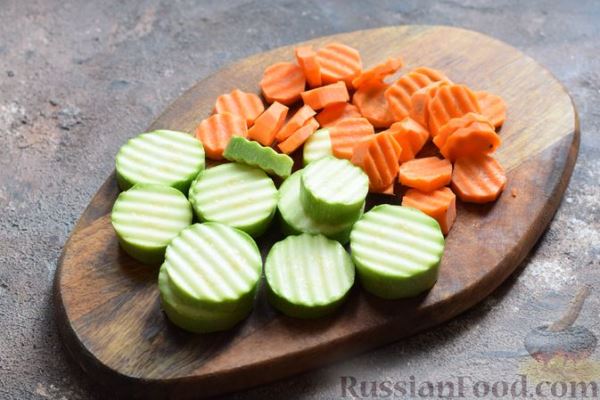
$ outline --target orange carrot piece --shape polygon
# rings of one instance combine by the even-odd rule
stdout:
[[[316,110],[321,109],[329,105],[337,103],[346,102],[349,100],[349,94],[346,86],[343,82],[339,82],[325,86],[324,86],[307,91],[301,93],[302,100],[313,109]]]
[[[375,191],[385,191],[394,182],[399,170],[399,159],[403,150],[394,138],[388,133],[383,132],[366,138],[359,141],[354,147],[351,162],[356,165],[362,168],[369,178],[370,190]]]
[[[288,105],[292,104],[300,98],[300,94],[304,91],[306,82],[303,70],[298,65],[287,62],[281,62],[272,65],[265,69],[260,85],[265,99],[270,103],[277,101],[283,104]]]
[[[343,80],[348,87],[352,87],[352,80],[359,75],[362,69],[362,63],[360,55],[356,49],[340,43],[331,43],[319,49],[317,52],[318,61],[321,68],[322,84],[331,84]]]
[[[388,128],[394,121],[394,117],[390,111],[387,101],[384,95],[385,91],[388,89],[389,85],[380,80],[371,80],[361,85],[354,94],[352,100],[353,104],[357,107],[361,115],[369,120],[372,125],[377,128]]]
[[[396,120],[401,120],[409,115],[412,106],[411,95],[418,90],[438,81],[446,80],[444,75],[439,72],[429,68],[424,67],[420,67],[406,74],[401,77],[389,87],[385,94],[387,100],[392,114]]]
[[[435,157],[425,157],[427,158],[414,159],[406,162],[401,165],[399,171],[399,182],[403,185],[417,189],[422,192],[430,192],[440,188],[449,184],[452,176],[452,165],[448,160]]]
[[[456,196],[449,187],[444,187],[428,193],[424,193],[414,189],[409,189],[405,194],[402,200],[402,206],[412,207],[420,210],[436,220],[439,224],[443,234],[447,236],[456,218]]]
[[[477,156],[460,158],[456,160],[452,177],[452,188],[462,201],[476,203],[486,203],[496,200],[504,188],[507,180],[503,167],[493,157],[486,155],[479,155]]]
[[[288,111],[288,107],[278,102],[273,102],[267,110],[256,119],[254,124],[248,131],[247,137],[250,139],[255,140],[265,146],[270,146],[273,142],[277,133],[284,123]]]
[[[479,91],[475,93],[481,109],[481,113],[485,116],[491,121],[495,128],[499,128],[504,122],[506,118],[506,105],[504,101],[501,97],[485,91]]]
[[[302,69],[306,78],[309,87],[313,88],[321,86],[322,82],[320,65],[318,61],[317,54],[312,48],[312,46],[303,46],[295,48],[295,54],[298,64]]]
[[[244,92],[238,89],[236,89],[229,93],[219,96],[216,101],[214,112],[217,114],[229,113],[241,116],[245,119],[248,127],[252,126],[255,120],[264,110],[264,106],[259,96],[253,93]]]
[[[297,130],[290,136],[284,141],[278,144],[279,149],[284,153],[289,154],[297,149],[316,131],[319,126],[318,122],[314,118],[310,118],[301,128]]]
[[[339,122],[335,125],[329,128],[330,137],[332,148],[332,152],[335,157],[342,158],[350,160],[352,156],[354,147],[359,140],[374,134],[374,129],[367,119],[363,118],[348,118]]]
[[[475,94],[467,86],[463,85],[452,84],[440,86],[437,90],[434,97],[430,100],[427,107],[428,119],[428,127],[431,134],[435,136],[440,128],[444,125],[451,119],[456,117],[460,117],[470,112],[480,113],[480,108]]]
[[[317,113],[308,105],[304,105],[293,115],[277,133],[276,136],[277,141],[280,142],[286,139],[296,131],[302,127],[308,120]]]
[[[367,82],[373,80],[377,80],[381,81],[387,76],[392,74],[399,70],[404,64],[400,57],[395,58],[389,57],[385,62],[378,64],[371,68],[362,72],[361,74],[352,80],[352,84],[354,88],[358,89],[362,85]]]
[[[409,116],[428,130],[428,120],[427,107],[429,102],[435,95],[439,86],[448,85],[448,82],[444,81],[438,81],[416,91],[412,94],[410,100],[411,106]]]
[[[408,117],[391,125],[389,129],[385,131],[390,133],[403,149],[400,159],[401,163],[414,159],[416,155],[424,146],[429,138],[429,134],[428,131],[415,121]]]
[[[232,136],[238,136],[247,137],[247,130],[246,121],[241,117],[237,115],[229,113],[224,113],[220,114],[215,114],[203,120],[197,127],[195,131],[195,135],[202,143],[207,157],[215,160],[219,160],[223,159],[223,152]]]
[[[493,130],[493,126],[487,117],[476,113],[466,113],[464,116],[450,119],[447,123],[440,128],[433,139],[434,144],[440,149],[444,146],[447,140],[453,133],[459,129],[468,127],[474,123],[478,122],[488,126],[489,128]]]
[[[362,117],[357,107],[349,103],[335,103],[324,108],[321,112],[317,114],[316,118],[322,128],[330,127],[345,119],[355,117]]]
[[[494,152],[501,143],[500,136],[487,123],[475,122],[466,128],[462,128],[457,130],[449,136],[440,151],[444,157],[453,162],[459,158],[483,154],[490,154]]]

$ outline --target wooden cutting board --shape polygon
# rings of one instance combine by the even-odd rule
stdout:
[[[458,218],[448,238],[438,282],[432,290],[417,298],[398,301],[386,301],[369,296],[356,285],[347,303],[333,316],[318,320],[296,320],[280,315],[269,306],[261,291],[251,316],[232,331],[205,335],[189,334],[168,323],[160,308],[156,269],[140,265],[121,251],[110,223],[110,211],[118,192],[114,173],[109,176],[81,217],[64,248],[55,277],[56,317],[66,348],[76,361],[91,377],[128,398],[176,398],[203,397],[237,390],[282,378],[408,336],[446,321],[481,301],[512,273],[528,253],[551,219],[559,204],[575,163],[579,140],[578,118],[570,97],[558,81],[545,69],[521,52],[499,41],[478,33],[456,28],[436,26],[398,26],[329,36],[306,42],[318,46],[334,41],[346,43],[360,50],[365,66],[370,66],[388,57],[401,55],[407,64],[404,70],[423,65],[441,69],[455,82],[462,82],[478,90],[487,90],[502,96],[508,105],[508,118],[500,133],[504,143],[496,155],[508,172],[508,186],[498,201],[487,205],[458,204]],[[216,97],[235,88],[258,93],[258,83],[265,67],[275,62],[293,59],[293,45],[252,56],[227,67],[197,84],[178,99],[151,125],[149,129],[165,128],[190,132],[204,118],[210,114]],[[264,253],[278,236],[271,234],[258,241]],[[387,200],[399,204],[399,197]]]

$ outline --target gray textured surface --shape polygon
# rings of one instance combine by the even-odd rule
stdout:
[[[98,389],[64,356],[54,324],[51,301],[51,284],[60,249],[81,212],[113,167],[113,156],[122,143],[148,125],[173,100],[196,81],[229,62],[260,51],[317,36],[384,25],[415,23],[456,25],[486,33],[514,45],[545,65],[564,83],[574,98],[581,117],[582,145],[576,169],[562,205],[547,232],[522,269],[487,300],[473,310],[434,330],[321,370],[236,395],[237,399],[290,398],[339,398],[341,375],[352,375],[361,380],[404,380],[414,374],[418,380],[447,380],[462,374],[477,379],[512,381],[528,362],[523,356],[523,338],[530,329],[558,317],[578,284],[589,283],[598,288],[600,248],[600,157],[600,3],[596,1],[557,2],[507,0],[422,2],[416,1],[305,2],[217,1],[212,2],[176,1],[85,2],[50,0],[26,1],[0,0],[0,399],[70,399],[103,398]],[[599,335],[600,296],[593,291],[578,321]],[[600,373],[591,376],[600,382]]]

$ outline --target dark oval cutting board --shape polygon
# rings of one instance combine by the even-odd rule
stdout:
[[[261,292],[252,315],[233,331],[203,335],[189,334],[170,324],[161,311],[157,286],[157,270],[139,264],[120,251],[110,220],[110,210],[118,192],[114,174],[107,179],[81,217],[63,250],[55,280],[57,321],[67,350],[90,376],[127,397],[152,398],[177,398],[200,397],[233,391],[285,377],[410,335],[448,320],[482,300],[510,275],[527,254],[548,224],[558,206],[575,163],[579,140],[578,118],[570,97],[558,81],[535,61],[502,42],[472,31],[441,26],[398,26],[329,36],[306,42],[317,46],[333,41],[340,41],[360,49],[365,67],[400,54],[408,64],[403,71],[422,65],[441,69],[454,81],[501,95],[508,104],[508,118],[500,133],[504,142],[496,156],[508,170],[508,186],[498,201],[487,205],[458,204],[458,219],[448,238],[438,282],[431,291],[417,298],[399,301],[384,301],[368,295],[357,286],[341,310],[331,317],[309,321],[286,318],[272,310]],[[150,127],[190,131],[211,112],[216,97],[235,88],[257,92],[262,70],[271,63],[293,58],[293,45],[249,57],[225,68],[197,84],[172,104]],[[258,241],[265,251],[274,238],[272,234]]]

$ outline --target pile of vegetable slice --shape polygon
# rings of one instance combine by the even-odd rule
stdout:
[[[251,312],[263,265],[255,240],[277,221],[285,238],[273,245],[265,262],[265,281],[272,306],[291,317],[312,318],[332,313],[344,302],[357,274],[363,288],[376,296],[393,299],[416,296],[435,285],[445,240],[456,218],[456,196],[464,202],[483,203],[495,201],[507,184],[503,168],[492,155],[502,142],[498,132],[506,117],[506,105],[499,96],[451,81],[443,72],[424,66],[400,73],[404,60],[392,57],[364,70],[359,51],[339,42],[317,48],[302,46],[294,50],[295,61],[281,61],[266,68],[259,84],[262,96],[237,89],[216,98],[213,114],[200,122],[192,134],[163,130],[145,133],[125,143],[116,158],[117,178],[122,191],[113,209],[112,222],[123,250],[143,263],[161,265],[158,281],[164,310],[172,322],[188,331],[201,332],[229,329]],[[368,192],[386,194],[389,201],[364,212]],[[303,167],[294,171],[294,159],[300,159]],[[205,157],[215,161],[206,169]],[[350,254],[342,246],[349,242]]]

